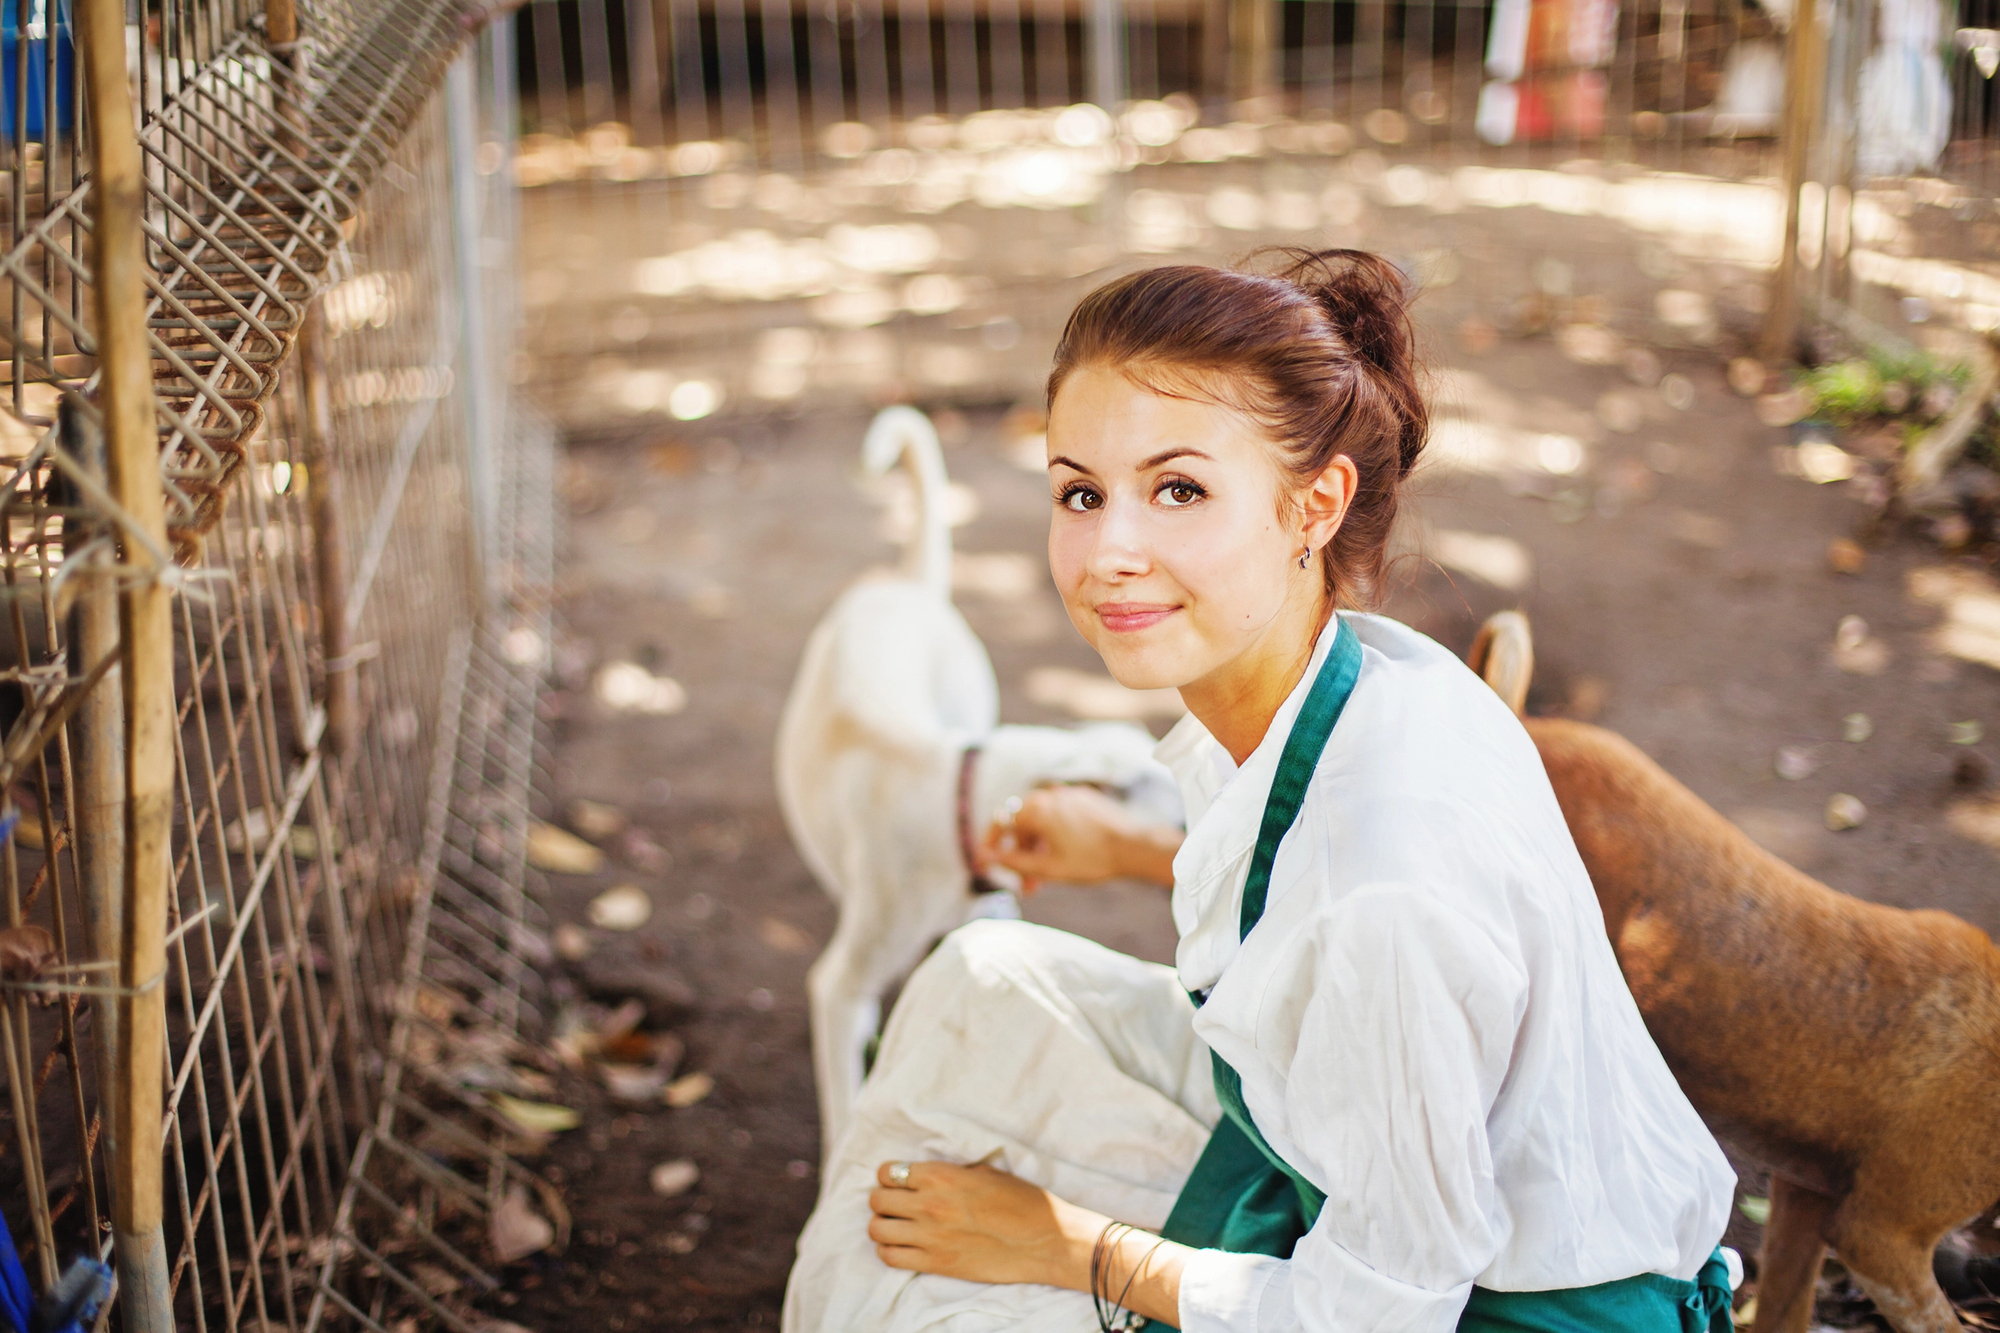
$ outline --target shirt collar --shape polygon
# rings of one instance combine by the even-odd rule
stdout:
[[[1265,801],[1291,727],[1338,633],[1339,616],[1335,616],[1320,635],[1304,673],[1273,718],[1260,744],[1239,768],[1230,763],[1227,751],[1190,712],[1156,747],[1155,756],[1173,772],[1182,789],[1190,832],[1175,860],[1174,918],[1183,942],[1177,958],[1184,984],[1199,990],[1211,985],[1237,944],[1237,913],[1248,860],[1260,829]]]

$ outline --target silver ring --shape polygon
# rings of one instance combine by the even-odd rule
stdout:
[[[890,1186],[895,1188],[906,1189],[910,1188],[909,1181],[912,1167],[912,1163],[905,1161],[897,1161],[889,1164],[887,1175]]]

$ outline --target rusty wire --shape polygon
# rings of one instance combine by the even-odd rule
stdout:
[[[78,756],[117,743],[90,703],[115,696],[116,641],[71,634],[131,579],[173,586],[178,726],[171,919],[165,987],[168,1280],[177,1327],[366,1326],[425,1312],[463,1328],[465,1305],[409,1277],[419,1256],[457,1266],[469,1294],[490,1289],[482,1216],[518,1184],[559,1215],[559,1202],[497,1149],[505,1129],[478,1094],[406,1065],[422,996],[458,995],[466,1013],[430,1041],[517,1040],[536,1003],[525,851],[536,685],[546,654],[552,518],[547,431],[510,415],[482,461],[467,424],[465,360],[452,172],[441,81],[481,10],[438,0],[324,3],[305,10],[302,40],[279,50],[264,42],[261,8],[229,0],[174,0],[149,12],[135,68],[147,178],[148,312],[171,550],[148,547],[105,490],[96,434],[84,108],[67,72],[67,11],[58,9],[23,62],[43,71],[38,121],[15,102],[1,144],[0,353],[10,367],[0,431],[0,604],[14,648],[0,680],[0,803],[25,812],[0,853],[0,927],[47,930],[55,956],[36,976],[0,983],[0,1056],[8,1091],[0,1134],[0,1204],[39,1288],[75,1257],[108,1251],[107,1144],[97,1102],[112,1075],[103,961],[116,953],[93,904]],[[437,1170],[405,1138],[430,1132],[478,1147],[482,1169],[443,1206],[403,1207]],[[494,532],[477,535],[468,472],[494,471],[504,508]],[[296,344],[322,338],[324,402],[316,410]],[[31,15],[20,6],[13,35],[28,54]],[[512,127],[493,117],[499,163]]]

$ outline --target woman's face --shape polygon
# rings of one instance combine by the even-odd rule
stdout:
[[[1177,688],[1233,674],[1230,669],[1269,650],[1296,649],[1290,640],[1316,632],[1325,594],[1318,562],[1301,571],[1302,528],[1280,517],[1293,511],[1273,443],[1250,417],[1219,404],[1152,393],[1113,367],[1080,368],[1066,379],[1052,404],[1047,438],[1054,511],[1050,536],[1051,569],[1071,619],[1119,682],[1131,688]]]

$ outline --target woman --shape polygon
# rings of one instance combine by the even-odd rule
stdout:
[[[1446,651],[1394,621],[1359,613],[1379,587],[1399,498],[1428,430],[1400,276],[1378,256],[1299,253],[1275,276],[1182,266],[1136,273],[1091,293],[1070,319],[1050,379],[1051,569],[1073,622],[1125,686],[1178,689],[1190,712],[1158,748],[1183,787],[1187,839],[1125,822],[1114,805],[1081,791],[1040,793],[991,844],[993,856],[1030,876],[1086,880],[1138,873],[1172,886],[1179,948],[1171,971],[1022,923],[981,923],[956,932],[910,979],[801,1246],[785,1309],[789,1333],[855,1330],[1083,1330],[1153,1323],[1198,1333],[1280,1330],[1727,1330],[1729,1297],[1719,1250],[1734,1176],[1650,1042],[1609,947],[1595,900],[1531,741],[1498,698]]]

